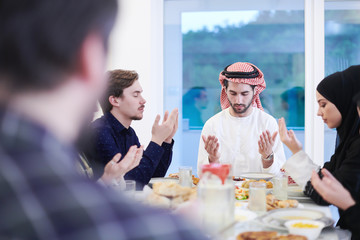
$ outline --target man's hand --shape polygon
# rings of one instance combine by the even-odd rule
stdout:
[[[323,199],[332,204],[338,207],[343,210],[345,210],[354,205],[355,205],[355,202],[348,190],[344,188],[340,182],[326,169],[324,167],[321,171],[323,175],[323,177],[321,180],[319,176],[314,170],[312,173],[311,182],[313,186],[316,190],[323,198]]]
[[[176,117],[172,132],[171,133],[165,140],[165,142],[170,144],[171,143],[174,136],[175,135],[178,128],[178,109],[175,109],[172,111],[176,111]],[[164,120],[162,121],[166,121],[168,117],[168,111],[166,111],[164,116]]]
[[[204,147],[208,154],[209,161],[210,163],[214,163],[219,162],[220,157],[219,146],[218,139],[214,136],[210,135],[207,137],[203,135],[202,134],[202,138],[204,142]]]
[[[261,134],[258,143],[259,149],[259,153],[261,154],[263,159],[265,159],[273,153],[273,148],[275,141],[276,137],[278,133],[277,131],[273,133],[273,134],[271,137],[270,131],[267,130]]]
[[[177,128],[177,126],[174,132],[174,130],[178,117],[178,109],[174,109],[170,114],[169,116],[164,117],[163,121],[161,125],[159,125],[160,118],[160,114],[156,116],[155,121],[152,128],[152,139],[150,140],[161,146],[165,139],[172,138],[172,134],[174,133],[175,135]],[[167,113],[164,114],[167,115]]]
[[[119,162],[121,155],[120,153],[116,154],[111,161],[107,163],[105,167],[103,176],[101,178],[103,182],[107,185],[110,185],[114,179],[117,181],[123,178],[125,174],[134,168],[139,165],[141,159],[143,154],[143,146],[140,146],[138,149],[135,145],[131,147],[130,148],[128,152],[123,159]]]
[[[279,129],[279,133],[281,141],[290,149],[293,154],[294,154],[302,150],[302,145],[298,139],[297,139],[295,134],[293,130],[288,131],[286,125],[285,120],[284,118],[280,118],[278,121]]]

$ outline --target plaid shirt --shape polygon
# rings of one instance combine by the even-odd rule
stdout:
[[[11,112],[3,110],[0,113],[0,239],[107,239],[205,239],[198,230],[175,216],[160,210],[150,208],[131,202],[124,197],[116,195],[86,179],[78,175],[75,169],[73,160],[76,156],[71,146],[64,145],[43,128]]]

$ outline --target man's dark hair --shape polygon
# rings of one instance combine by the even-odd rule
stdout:
[[[77,67],[76,63],[81,45],[86,37],[91,33],[96,33],[102,38],[106,49],[108,37],[114,23],[117,11],[117,0],[75,0],[71,1],[59,0],[0,0],[0,83],[9,85],[13,91],[42,90],[51,89],[61,84],[64,79],[64,75],[71,73]]]
[[[122,97],[123,95],[123,91],[124,89],[129,87],[133,84],[135,80],[138,80],[138,73],[135,71],[123,70],[119,69],[117,70],[109,71],[108,74],[108,79],[109,77],[107,88],[105,93],[101,99],[99,100],[102,110],[104,114],[111,111],[112,109],[112,105],[109,101],[109,97],[111,96],[118,97]]]
[[[225,79],[224,78],[223,85],[224,85],[226,90],[227,90],[228,86],[228,84],[229,80]],[[256,86],[257,85],[252,85],[248,84],[252,87],[253,91],[254,89]]]

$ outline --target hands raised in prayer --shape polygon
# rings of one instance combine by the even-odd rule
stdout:
[[[322,175],[323,173],[323,177],[321,180],[316,171],[312,172],[311,182],[313,186],[316,190],[323,198],[323,199],[332,204],[338,207],[343,210],[345,210],[354,205],[355,205],[355,202],[348,190],[344,188],[340,182],[326,169],[324,167],[321,171]]]
[[[218,139],[214,136],[210,135],[206,137],[207,136],[202,135],[202,138],[204,142],[204,147],[208,154],[209,162],[212,163],[219,162],[220,156],[219,148],[219,144]]]
[[[171,141],[177,130],[178,126],[178,110],[176,107],[169,115],[167,110],[164,115],[163,121],[160,125],[159,123],[160,119],[160,115],[157,115],[154,122],[152,129],[152,139],[150,140],[161,146],[164,141],[168,142],[166,143],[171,143]]]
[[[295,134],[293,130],[288,131],[286,125],[285,120],[284,118],[280,118],[278,121],[279,129],[279,133],[281,141],[290,149],[293,154],[294,154],[302,150],[302,145],[298,139],[297,139]]]
[[[178,109],[174,109],[172,112],[176,111],[175,116],[175,120],[171,134],[165,139],[165,142],[170,143],[171,143],[174,136],[175,135],[178,128]],[[169,114],[167,110],[164,115],[164,120],[162,121],[166,121],[168,118],[168,116]]]
[[[107,163],[105,167],[103,176],[101,178],[103,182],[107,185],[111,185],[113,180],[119,181],[122,180],[125,174],[137,166],[138,166],[141,159],[143,155],[143,146],[140,146],[138,149],[136,145],[133,146],[131,146],[128,152],[122,160],[120,162],[121,155],[120,153],[116,154],[111,161]]]
[[[258,144],[259,148],[259,153],[261,154],[263,159],[265,159],[273,153],[273,149],[272,149],[274,145],[276,137],[278,133],[276,130],[271,136],[270,131],[267,130],[263,132],[262,133],[259,138]]]

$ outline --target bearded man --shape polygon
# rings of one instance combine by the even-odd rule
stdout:
[[[142,120],[146,101],[142,95],[143,90],[138,79],[139,77],[136,71],[116,69],[108,73],[109,80],[106,88],[106,92],[99,101],[104,115],[93,122],[90,126],[90,130],[93,134],[92,140],[95,142],[90,144],[90,148],[84,150],[85,154],[89,160],[94,170],[94,177],[98,179],[103,173],[106,165],[116,153],[121,153],[123,157],[129,150],[131,146],[135,146],[140,147],[140,143],[134,129],[130,126],[133,120]],[[170,165],[172,158],[173,137],[177,130],[178,114],[178,110],[174,109],[170,114],[166,110],[162,123],[159,123],[160,115],[157,115],[151,131],[152,135],[151,141],[144,152],[141,160],[138,166],[125,174],[124,178],[137,181],[137,187],[140,189],[149,182],[152,177],[164,177]]]
[[[211,163],[230,163],[232,166],[233,175],[238,176],[245,172],[269,172],[276,175],[280,173],[280,169],[286,160],[282,143],[277,137],[278,127],[276,120],[264,111],[261,105],[259,94],[265,89],[266,85],[263,74],[260,69],[251,63],[237,62],[226,67],[219,75],[219,79],[222,89],[220,98],[221,106],[223,110],[212,117],[206,122],[203,128],[199,145],[198,160],[198,174],[201,170],[201,165]]]

